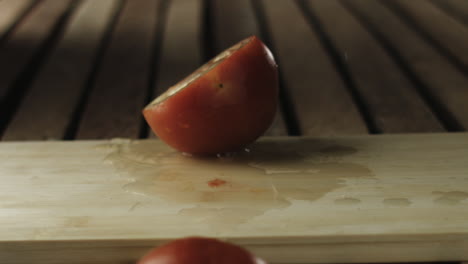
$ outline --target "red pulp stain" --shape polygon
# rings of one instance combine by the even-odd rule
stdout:
[[[211,187],[215,187],[215,188],[225,184],[228,183],[224,180],[220,179],[215,178],[217,179],[214,179],[210,181],[208,181],[208,185]]]

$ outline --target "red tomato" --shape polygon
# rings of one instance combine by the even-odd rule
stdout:
[[[278,77],[277,66],[269,49],[257,38],[253,36],[242,41],[222,53],[158,97],[143,110],[143,114],[147,122],[158,137],[174,148],[184,152],[195,154],[212,154],[236,151],[253,142],[266,131],[271,124],[276,112],[278,96]]]
[[[209,238],[192,237],[190,238],[179,239],[154,249],[144,256],[137,264],[251,264],[264,263],[242,248],[232,244]]]

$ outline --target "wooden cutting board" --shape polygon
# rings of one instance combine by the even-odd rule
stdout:
[[[150,248],[173,238],[196,235],[217,237],[245,246],[272,263],[337,263],[418,261],[468,260],[468,133],[441,134],[363,136],[331,138],[264,138],[242,153],[215,158],[196,158],[183,155],[170,149],[158,140],[131,141],[122,139],[100,141],[0,143],[0,263],[131,263]]]

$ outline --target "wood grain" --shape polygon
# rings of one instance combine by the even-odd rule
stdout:
[[[423,30],[426,35],[432,40],[445,50],[449,52],[452,57],[459,61],[468,74],[468,49],[466,48],[468,44],[468,28],[426,0],[408,1],[403,1],[399,0],[392,2],[392,4],[399,7],[398,10],[403,10],[404,14],[411,18],[412,23],[413,23]]]
[[[343,1],[364,17],[368,22],[385,40],[388,44],[396,50],[403,61],[428,90],[432,97],[439,102],[440,108],[442,108],[451,114],[455,120],[457,129],[466,130],[468,127],[468,104],[466,104],[468,97],[468,76],[463,75],[459,70],[433,48],[430,44],[426,42],[405,25],[397,16],[377,1],[354,0],[352,1]]]
[[[154,98],[162,93],[195,70],[203,63],[201,34],[202,34],[202,0],[175,0],[170,2],[166,19],[162,44],[155,77]],[[152,138],[156,137],[152,131],[149,135]]]
[[[3,140],[29,140],[60,139],[64,137],[66,129],[78,104],[80,96],[85,87],[89,75],[100,43],[118,4],[116,0],[90,1],[83,2],[73,16],[62,38],[46,63],[42,67],[39,74],[22,103],[13,119],[4,133]]]
[[[34,55],[38,52],[38,48],[43,44],[55,23],[66,9],[70,1],[58,1],[48,0],[40,4],[28,17],[11,35],[3,44],[0,50],[0,72],[2,73],[0,79],[0,102],[2,105],[8,91],[21,72],[31,61]]]
[[[293,1],[262,1],[268,27],[271,37],[273,47],[279,62],[279,68],[283,75],[284,82],[291,96],[302,134],[307,135],[320,135],[366,133],[367,129],[346,88],[345,84],[334,67],[326,51],[321,45],[318,37],[308,24]]]
[[[355,18],[336,1],[330,0],[309,0],[309,5],[324,27],[325,32],[329,35],[351,74],[356,86],[364,100],[376,125],[378,130],[384,133],[439,132],[444,130],[429,108],[418,94],[416,89],[389,55]]]
[[[5,36],[5,35],[18,20],[23,13],[30,7],[34,0],[4,0],[0,2],[0,42]]]
[[[306,138],[266,138],[253,145],[250,152],[227,159],[200,159],[187,157],[175,152],[158,140],[127,141],[123,140],[56,142],[4,142],[0,144],[0,232],[0,257],[7,263],[91,263],[130,263],[150,248],[171,239],[191,235],[202,235],[226,239],[246,247],[272,263],[339,263],[441,261],[467,259],[468,235],[468,133],[432,134]],[[208,185],[211,179],[224,179],[226,184],[215,188]]]
[[[118,137],[138,138],[142,119],[141,111],[146,101],[150,75],[150,61],[152,57],[152,50],[158,10],[161,1],[131,0],[124,6],[104,57],[103,62],[85,109],[76,137],[80,139],[102,139]]]
[[[261,35],[251,2],[248,0],[230,1],[220,0],[212,1],[212,20],[214,40],[213,44],[216,55],[217,54],[235,44],[241,40],[253,35],[261,37]],[[281,107],[279,106],[276,116],[271,126],[265,135],[270,136],[282,136],[287,135],[287,130],[285,121],[282,115]]]

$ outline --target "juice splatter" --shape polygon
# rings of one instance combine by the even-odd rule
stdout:
[[[227,182],[227,181],[220,179],[217,178],[209,181],[208,180],[208,185],[211,187],[219,187],[226,184]]]

